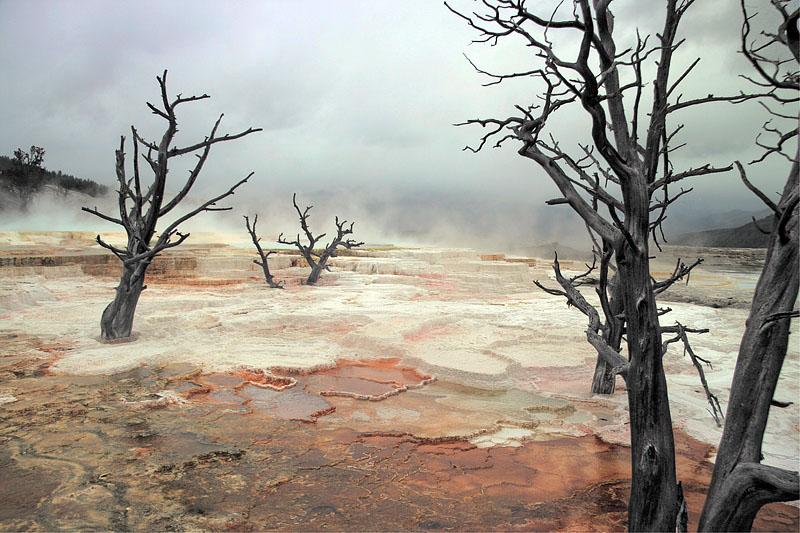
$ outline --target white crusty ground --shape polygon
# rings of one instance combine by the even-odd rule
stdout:
[[[69,347],[52,370],[66,374],[110,374],[145,364],[188,363],[219,371],[243,366],[260,368],[279,367],[306,368],[333,364],[337,358],[398,357],[441,379],[489,389],[519,388],[535,390],[533,383],[519,378],[525,368],[562,368],[566,376],[571,369],[593,364],[594,356],[583,335],[586,319],[559,299],[533,288],[532,280],[550,278],[548,261],[531,268],[522,263],[483,261],[473,251],[421,249],[373,253],[376,257],[338,257],[334,272],[325,274],[319,287],[295,286],[283,291],[266,289],[254,267],[244,271],[246,250],[207,256],[197,267],[207,276],[242,277],[241,284],[203,287],[152,284],[141,297],[135,324],[136,342],[106,345],[98,340],[100,314],[113,295],[113,280],[85,276],[71,267],[63,267],[63,277],[53,270],[22,272],[0,278],[0,333],[25,333]],[[692,338],[696,352],[714,363],[706,372],[709,384],[725,408],[739,342],[747,314],[746,309],[717,309],[701,305],[662,302],[674,309],[667,320],[711,329],[711,333]],[[800,450],[800,385],[800,350],[793,340],[775,397],[796,403],[786,409],[773,408],[765,440],[766,463],[796,468]],[[694,368],[676,344],[665,358],[673,417],[691,435],[710,444],[718,443],[721,432],[710,417]],[[619,419],[602,427],[610,437],[625,440],[627,434],[624,392],[602,402],[615,408]],[[530,432],[517,428],[506,428],[477,440],[478,445],[514,445]],[[735,280],[706,272],[699,283],[748,285],[739,272]],[[278,278],[303,274],[297,267],[275,270]]]

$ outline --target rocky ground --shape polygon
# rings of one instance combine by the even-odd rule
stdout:
[[[393,530],[397,529],[606,530],[623,528],[629,474],[624,390],[609,398],[592,397],[587,391],[593,365],[591,352],[581,337],[585,319],[558,299],[534,290],[531,281],[549,279],[549,260],[481,254],[467,250],[375,249],[339,259],[317,288],[300,285],[304,270],[295,255],[274,255],[273,270],[288,286],[284,291],[265,288],[248,249],[205,244],[178,250],[155,263],[138,311],[133,342],[106,345],[98,340],[98,317],[112,294],[117,266],[83,234],[16,234],[0,234],[0,497],[0,530],[123,529],[152,530],[195,529]],[[696,351],[713,362],[706,375],[724,407],[733,364],[759,262],[758,251],[704,251],[710,258],[686,287],[678,287],[664,298],[677,320],[713,330],[695,341]],[[691,520],[697,519],[720,430],[710,418],[692,366],[677,350],[666,358],[679,453],[679,477],[687,491]],[[795,404],[772,412],[764,446],[767,463],[797,465],[800,412]],[[756,525],[761,530],[798,530],[798,509],[790,505],[773,505],[763,510]],[[779,388],[779,399],[791,401],[798,396],[800,350],[794,343]],[[691,258],[700,250],[675,248],[658,259],[656,277],[670,271],[676,256]]]

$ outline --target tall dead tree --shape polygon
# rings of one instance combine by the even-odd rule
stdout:
[[[294,207],[300,219],[300,224],[308,243],[302,243],[299,232],[295,240],[289,241],[283,238],[283,232],[278,236],[278,243],[297,247],[311,269],[310,275],[305,282],[310,285],[316,284],[322,272],[331,269],[327,263],[330,258],[337,256],[337,249],[340,247],[348,249],[359,247],[365,244],[346,237],[353,234],[354,221],[347,227],[347,221],[335,217],[335,223],[337,230],[336,236],[322,249],[315,248],[326,234],[325,232],[315,237],[312,233],[308,224],[309,213],[313,206],[308,206],[301,211],[296,201],[296,193],[294,193],[292,199]]]
[[[489,129],[472,151],[480,151],[492,139],[496,148],[509,140],[521,142],[518,154],[535,162],[551,179],[562,195],[550,203],[567,204],[580,216],[603,245],[597,247],[613,257],[625,323],[627,359],[596,328],[597,320],[591,319],[587,335],[614,370],[626,378],[631,430],[632,477],[628,528],[634,531],[669,531],[681,526],[678,514],[683,504],[676,478],[673,431],[662,359],[664,348],[656,298],[657,291],[678,281],[680,272],[661,282],[653,281],[650,272],[649,236],[657,237],[668,206],[690,190],[674,191],[676,184],[690,178],[732,170],[732,166],[715,167],[709,164],[683,170],[674,169],[671,156],[681,124],[669,130],[666,122],[678,112],[712,102],[742,102],[765,94],[711,95],[686,99],[675,91],[697,65],[699,59],[673,79],[672,57],[683,41],[676,38],[680,22],[694,0],[665,0],[663,26],[654,38],[637,36],[637,42],[618,48],[613,33],[615,21],[607,0],[574,0],[571,6],[560,5],[554,10],[530,7],[522,0],[483,0],[479,12],[465,13],[446,5],[480,35],[475,42],[494,44],[509,37],[520,40],[531,53],[531,68],[511,73],[492,73],[474,65],[477,71],[490,78],[487,86],[513,79],[526,79],[539,93],[539,102],[516,106],[516,113],[506,118],[483,118],[465,121]],[[553,137],[548,127],[560,118],[565,109],[578,107],[589,122],[590,145],[578,145],[580,156],[574,156]],[[645,111],[642,95],[646,85],[652,86],[652,100]],[[644,78],[653,70],[648,84]]]
[[[213,145],[238,139],[262,129],[250,128],[239,133],[218,136],[217,132],[223,116],[219,116],[207,137],[201,141],[180,147],[172,145],[179,126],[175,113],[180,105],[209,98],[207,94],[185,97],[180,94],[170,100],[167,89],[167,70],[157,79],[160,89],[161,107],[147,102],[148,109],[167,123],[160,141],[149,141],[140,136],[135,127],[131,126],[133,156],[131,178],[126,175],[125,136],[121,136],[119,148],[116,152],[116,175],[118,183],[118,216],[107,215],[94,208],[83,207],[83,210],[122,227],[128,236],[125,246],[117,246],[107,243],[98,235],[96,240],[100,245],[113,253],[122,263],[122,272],[115,298],[104,310],[101,320],[101,337],[108,340],[125,338],[131,335],[135,309],[144,286],[146,270],[156,256],[165,250],[180,245],[189,237],[189,233],[180,233],[179,225],[202,212],[230,210],[230,207],[216,207],[217,202],[231,195],[252,176],[252,172],[224,192],[208,200],[169,223],[158,228],[161,219],[175,209],[189,194],[201,171]],[[167,191],[168,165],[174,158],[192,153],[198,159],[177,194],[167,201],[165,197]],[[140,173],[140,158],[149,166],[153,174],[152,184],[144,190]]]
[[[726,422],[718,450],[712,480],[700,520],[700,529],[704,531],[749,531],[760,508],[770,502],[797,500],[800,496],[800,478],[797,472],[762,464],[762,442],[779,376],[788,348],[791,318],[800,315],[796,307],[800,277],[800,265],[798,260],[800,183],[800,144],[793,151],[785,149],[792,140],[797,143],[799,117],[796,103],[788,111],[764,106],[773,117],[764,125],[764,133],[774,136],[774,142],[768,143],[759,136],[757,142],[765,150],[751,165],[774,155],[786,157],[790,163],[789,175],[779,200],[775,202],[750,181],[743,166],[736,162],[743,183],[775,214],[763,269],[756,287],[750,312],[740,346],[729,398]],[[762,32],[760,37],[751,39],[751,21],[757,14],[749,14],[743,0],[741,6],[744,17],[742,32],[742,51],[755,69],[757,76],[749,79],[758,85],[773,90],[788,101],[796,102],[800,85],[800,37],[798,33],[800,10],[796,3],[780,0],[770,2],[781,16],[777,32]],[[788,122],[783,128],[778,124]]]
[[[270,271],[268,263],[269,256],[273,255],[273,251],[264,252],[264,251],[260,243],[261,239],[256,232],[256,227],[258,219],[258,215],[256,214],[253,219],[252,226],[248,217],[244,216],[246,228],[256,249],[260,259],[254,259],[253,263],[262,267],[263,272],[266,282],[270,288],[275,288],[280,289],[284,288],[284,283],[275,281],[273,276]]]

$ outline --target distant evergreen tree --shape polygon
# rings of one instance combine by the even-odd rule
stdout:
[[[28,152],[21,149],[14,150],[13,157],[0,156],[0,188],[4,189],[18,197],[24,209],[28,206],[31,199],[47,185],[54,187],[65,197],[70,191],[83,193],[94,197],[106,195],[109,188],[90,179],[79,178],[61,171],[50,171],[43,167],[45,150],[37,146],[31,146]]]
[[[44,160],[45,150],[32,144],[30,151],[26,152],[20,148],[14,151],[11,168],[7,172],[9,178],[8,182],[12,191],[18,195],[22,203],[23,208],[27,207],[32,196],[39,191],[46,181],[45,170],[42,165]]]

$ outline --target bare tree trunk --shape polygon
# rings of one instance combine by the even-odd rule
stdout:
[[[325,267],[320,261],[311,265],[311,272],[307,279],[306,284],[313,285],[317,283],[321,274]]]
[[[276,282],[269,269],[269,263],[268,258],[275,252],[271,251],[265,252],[264,251],[260,244],[260,239],[256,232],[256,227],[259,215],[255,214],[252,225],[250,223],[249,217],[245,215],[244,218],[246,224],[246,228],[248,232],[260,258],[260,260],[254,259],[253,262],[261,267],[266,281],[269,287],[281,289],[283,288],[283,282]]]
[[[346,237],[353,233],[354,222],[347,227],[347,221],[335,217],[335,223],[337,230],[336,236],[324,247],[321,252],[315,251],[315,246],[327,233],[322,233],[315,237],[309,227],[310,211],[314,206],[307,206],[304,210],[300,209],[296,201],[296,192],[292,198],[293,205],[300,218],[301,227],[309,243],[304,245],[300,240],[299,232],[294,241],[289,241],[283,238],[283,232],[279,235],[277,243],[295,246],[305,259],[311,271],[306,281],[306,285],[315,285],[323,270],[330,270],[326,263],[330,257],[336,257],[338,247],[350,249],[362,246],[364,243]]]
[[[729,399],[725,425],[718,452],[710,488],[700,521],[701,531],[749,530],[759,509],[766,503],[795,500],[800,496],[798,473],[762,465],[762,442],[771,404],[789,342],[790,318],[797,300],[800,277],[798,266],[798,177],[799,151],[776,212],[776,226],[771,235],[763,270],[756,288],[750,313],[740,347]]]
[[[609,395],[614,393],[616,382],[616,373],[613,367],[607,359],[598,354],[597,360],[592,382],[591,392],[594,394],[602,394]],[[622,338],[622,332],[624,324],[624,320],[613,318],[609,320],[609,332],[606,341],[609,346],[616,351],[620,350]],[[612,295],[609,302],[611,310],[611,314],[615,317],[621,315],[624,311],[622,304],[622,295],[620,291],[620,285],[617,280],[613,280],[610,284]]]
[[[95,208],[83,207],[82,210],[122,227],[127,235],[127,245],[123,248],[107,243],[98,234],[96,240],[99,245],[110,251],[122,262],[123,270],[114,301],[106,307],[101,318],[101,337],[109,340],[130,337],[135,310],[144,284],[145,272],[151,261],[159,254],[184,242],[191,234],[179,232],[179,225],[202,212],[231,210],[231,207],[217,207],[217,202],[234,194],[235,190],[248,181],[252,173],[235,184],[225,192],[201,204],[168,224],[164,224],[156,238],[156,229],[161,219],[179,205],[192,189],[214,144],[234,140],[262,130],[250,128],[237,134],[216,135],[223,115],[216,120],[209,135],[201,142],[182,147],[173,146],[173,142],[178,129],[176,110],[180,105],[209,98],[207,94],[183,97],[180,93],[174,100],[169,100],[166,83],[167,75],[166,69],[157,79],[161,92],[162,108],[147,102],[149,109],[168,123],[160,142],[148,141],[141,137],[135,127],[131,126],[133,140],[132,177],[127,176],[125,161],[125,137],[121,136],[119,148],[116,152],[116,173],[119,186],[117,193],[119,216],[108,215]],[[170,159],[193,153],[197,160],[186,181],[177,194],[168,201],[164,197]],[[154,175],[152,184],[143,190],[140,172],[140,160],[144,160]]]
[[[612,367],[599,355],[598,355],[592,381],[591,392],[594,394],[600,394],[609,395],[613,394],[615,387],[616,375],[613,371]]]
[[[139,298],[144,287],[144,275],[146,266],[140,265],[136,267],[123,266],[123,271],[114,299],[104,310],[101,320],[101,335],[104,340],[114,340],[131,336],[134,317]]]
[[[630,356],[630,364],[628,384],[628,397],[631,431],[632,483],[629,504],[629,531],[673,531],[676,525],[677,485],[674,458],[674,444],[666,381],[663,369],[659,325],[655,301],[650,288],[648,262],[646,253],[635,258],[629,258],[630,264],[620,265],[621,282],[627,287],[637,288],[642,292],[626,291],[628,349]]]
[[[800,480],[797,473],[753,462],[739,462],[733,469],[717,486],[714,493],[707,498],[701,518],[699,531],[750,531],[755,517],[764,504],[781,501],[790,501],[798,499],[798,487]]]
[[[567,297],[570,304],[578,304],[590,320],[586,339],[626,378],[631,425],[632,478],[628,528],[633,531],[673,531],[685,522],[677,517],[683,504],[677,484],[671,416],[662,361],[663,348],[656,295],[687,275],[695,265],[679,263],[671,277],[658,283],[650,276],[648,246],[650,231],[655,237],[668,207],[689,190],[669,193],[669,185],[684,179],[729,171],[733,166],[715,167],[709,164],[676,172],[668,154],[676,148],[669,143],[682,126],[670,131],[667,125],[670,114],[690,107],[713,102],[736,101],[757,97],[753,95],[696,98],[669,104],[670,95],[696,63],[672,82],[670,76],[680,21],[692,2],[666,0],[663,29],[653,37],[659,41],[655,49],[647,45],[647,38],[638,38],[637,45],[618,53],[613,34],[615,22],[607,1],[575,0],[570,7],[535,14],[523,0],[484,0],[485,11],[475,12],[470,8],[463,13],[444,4],[481,35],[474,41],[494,45],[502,38],[516,33],[542,62],[536,70],[491,73],[470,62],[493,85],[509,80],[536,78],[544,84],[536,104],[514,106],[520,112],[506,118],[474,118],[461,123],[479,125],[486,130],[477,147],[464,148],[476,152],[488,145],[500,148],[509,139],[523,142],[517,153],[536,162],[558,188],[560,196],[546,202],[550,205],[567,204],[582,218],[591,232],[614,250],[624,323],[627,340],[628,361],[609,345],[612,338],[609,320],[604,327],[595,308],[585,303],[575,288],[576,278],[559,282],[564,290],[547,290]],[[591,120],[591,147],[580,146],[583,155],[573,158],[548,128],[555,114],[571,104],[580,105]],[[650,81],[642,79],[642,65],[651,52],[658,52],[656,76]],[[572,33],[571,45],[564,54],[547,33],[561,30]],[[595,379],[597,390],[608,391],[607,366],[600,364]],[[653,95],[649,111],[639,109],[644,87],[652,85]],[[621,64],[633,66],[635,81],[622,85]],[[605,294],[600,293],[604,316],[615,318]],[[608,209],[610,219],[600,214],[600,205]]]
[[[282,282],[276,282],[273,275],[271,273],[267,262],[265,262],[261,265],[265,278],[265,280],[270,288],[283,288]]]
[[[666,380],[662,364],[662,346],[657,307],[650,275],[648,248],[648,198],[641,183],[633,182],[626,195],[627,215],[626,242],[617,248],[616,261],[626,315],[626,330],[630,367],[627,381],[631,434],[632,474],[628,527],[630,531],[674,531],[677,523],[678,497],[673,433]]]

